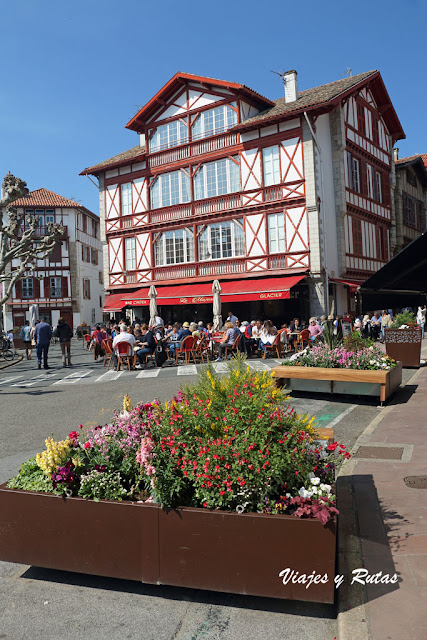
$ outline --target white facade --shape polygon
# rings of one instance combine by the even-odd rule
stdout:
[[[83,322],[89,324],[102,321],[102,312],[105,294],[103,280],[103,259],[99,220],[98,216],[83,207],[47,190],[43,189],[31,193],[25,198],[19,199],[15,204],[19,213],[33,213],[40,216],[40,235],[43,235],[43,226],[50,221],[62,224],[66,231],[60,246],[58,245],[50,256],[37,261],[35,269],[23,280],[17,282],[13,288],[12,296],[4,306],[3,316],[6,330],[21,326],[29,319],[29,305],[38,304],[40,317],[45,317],[52,326],[56,326],[61,315],[74,329]],[[16,268],[19,264],[14,261],[11,266]],[[59,204],[67,204],[76,206],[56,206]]]

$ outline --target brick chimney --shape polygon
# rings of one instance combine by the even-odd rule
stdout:
[[[283,78],[285,94],[285,102],[287,103],[296,101],[298,96],[297,79],[297,70],[290,70],[282,74]]]

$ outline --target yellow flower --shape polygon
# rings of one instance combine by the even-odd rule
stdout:
[[[131,399],[129,395],[127,394],[126,393],[123,399],[123,411],[125,411],[130,412],[132,409]]]

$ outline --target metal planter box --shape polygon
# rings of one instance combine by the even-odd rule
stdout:
[[[139,581],[143,582],[259,596],[327,603],[334,603],[334,581],[336,542],[336,521],[332,520],[325,527],[317,520],[283,515],[246,514],[191,508],[164,510],[157,505],[107,501],[96,502],[78,498],[67,498],[41,493],[9,489],[0,485],[0,560],[49,568]],[[294,579],[304,574],[326,576],[327,582],[312,583],[308,589],[305,584],[291,581],[284,585],[279,573],[288,568],[294,571]]]
[[[421,328],[410,328],[406,329],[384,329],[386,352],[390,357],[401,362],[404,367],[420,367],[422,339],[422,332]]]
[[[273,368],[273,374],[280,384],[286,384],[290,390],[297,390],[326,393],[338,393],[354,395],[360,395],[379,396],[382,405],[402,383],[402,363],[398,362],[395,368],[385,371],[379,371],[314,367],[292,366],[280,366]]]

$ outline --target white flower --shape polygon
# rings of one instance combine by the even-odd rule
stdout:
[[[329,494],[331,491],[331,486],[327,484],[321,483],[319,488],[321,491]]]
[[[311,479],[311,483],[316,486],[320,484],[320,478],[316,477],[312,477]]]
[[[373,359],[369,360],[369,364],[373,365],[376,364],[375,360],[371,360]]]
[[[312,495],[316,495],[318,494],[318,490],[316,486],[315,486],[311,488],[311,493]]]
[[[305,487],[301,487],[298,493],[299,493],[300,496],[304,498],[308,498],[312,496],[311,495],[310,492],[305,489]]]

